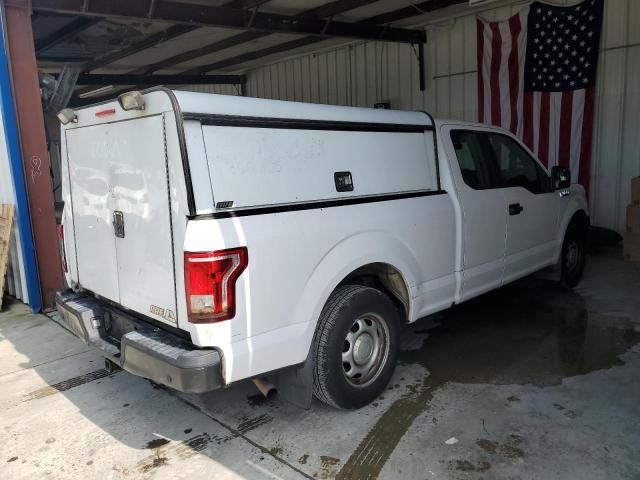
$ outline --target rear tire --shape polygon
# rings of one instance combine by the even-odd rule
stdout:
[[[586,259],[587,235],[588,227],[583,219],[579,218],[574,218],[570,223],[567,229],[563,243],[560,261],[561,271],[561,283],[564,287],[571,288],[575,287],[579,282],[582,276],[584,270]]]
[[[357,409],[376,399],[384,390],[394,371],[398,353],[399,321],[397,309],[389,298],[383,293],[373,288],[359,285],[345,285],[339,287],[332,293],[322,311],[314,337],[312,348],[313,362],[313,393],[320,401],[340,409]]]

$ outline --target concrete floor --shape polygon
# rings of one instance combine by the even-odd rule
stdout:
[[[403,356],[388,390],[374,404],[355,412],[339,412],[316,402],[308,412],[278,401],[263,402],[248,382],[206,395],[181,395],[151,386],[148,382],[124,372],[107,375],[100,357],[45,316],[32,315],[23,304],[13,303],[0,316],[0,470],[2,478],[266,478],[305,478],[602,479],[639,479],[640,475],[640,264],[623,263],[620,250],[611,250],[590,258],[585,278],[575,291],[564,291],[549,281],[528,279],[411,326],[403,334]]]

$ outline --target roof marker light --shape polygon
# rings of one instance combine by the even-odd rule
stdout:
[[[71,122],[77,123],[78,119],[76,114],[73,110],[69,108],[64,108],[66,109],[63,109],[57,113],[57,117],[62,124],[65,125]]]
[[[119,95],[118,100],[121,106],[125,111],[132,110],[145,110],[145,101],[143,96],[140,91],[131,91]]]
[[[102,117],[112,115],[116,113],[115,108],[106,108],[108,109],[101,110],[96,112],[95,115],[97,117]]]

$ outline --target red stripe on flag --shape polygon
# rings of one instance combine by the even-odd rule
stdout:
[[[511,119],[510,120],[510,131],[516,134],[518,123],[518,111],[517,107],[518,103],[519,77],[518,52],[518,38],[522,28],[520,21],[520,15],[513,15],[509,20],[509,25],[511,36],[511,50],[508,59],[509,85]]]
[[[540,110],[539,138],[538,149],[538,156],[544,165],[548,167],[549,154],[548,150],[549,146],[550,111],[550,94],[546,92],[541,93]]]
[[[558,165],[567,167],[570,166],[571,138],[572,115],[573,101],[573,91],[571,90],[563,92],[561,100],[560,122],[559,129],[558,161]]]
[[[533,139],[533,99],[534,95],[533,92],[524,92],[523,97],[523,142],[528,146],[530,150],[534,151]]]
[[[477,19],[477,60],[478,94],[478,116],[479,122],[485,122],[484,101],[484,89],[483,66],[484,38],[484,23],[479,19]]]
[[[585,89],[585,94],[583,118],[581,141],[581,146],[579,163],[578,182],[583,185],[588,194],[589,190],[590,170],[590,164],[592,148],[593,125],[594,109],[594,87],[589,87]]]
[[[491,49],[491,69],[490,76],[491,98],[491,123],[497,126],[501,126],[501,113],[499,72],[501,59],[502,39],[497,21],[489,24],[492,32]]]

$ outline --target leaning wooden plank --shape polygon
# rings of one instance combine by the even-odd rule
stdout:
[[[14,210],[14,206],[9,204],[0,204],[0,308],[2,307],[2,303],[4,292],[5,275],[9,257],[9,247],[11,235]]]

